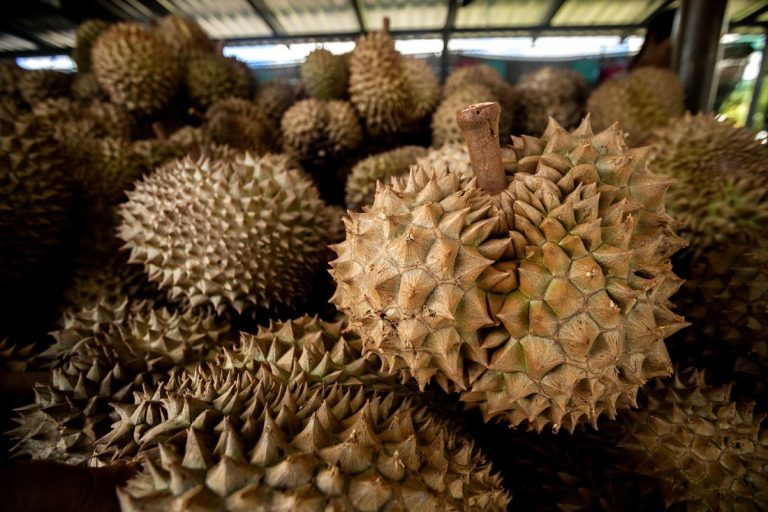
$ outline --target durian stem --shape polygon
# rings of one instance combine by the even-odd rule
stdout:
[[[382,33],[386,35],[390,35],[390,18],[386,15],[383,19],[382,24]]]
[[[167,132],[161,122],[157,121],[151,125],[153,131],[157,139],[161,141],[165,141],[169,138]]]
[[[506,188],[506,181],[502,159],[499,138],[499,131],[500,105],[496,102],[487,102],[468,106],[457,113],[457,122],[465,137],[473,170],[477,179],[477,187],[490,194],[497,194]]]

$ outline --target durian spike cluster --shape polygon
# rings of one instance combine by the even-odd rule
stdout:
[[[594,423],[603,412],[611,417],[634,403],[638,388],[650,378],[672,372],[663,339],[686,325],[670,308],[668,300],[682,283],[671,270],[670,256],[687,244],[674,233],[672,220],[664,211],[664,195],[671,181],[655,175],[647,166],[648,148],[628,149],[617,126],[594,135],[588,118],[571,134],[552,120],[541,139],[529,137],[514,140],[518,170],[507,179],[499,150],[492,104],[483,104],[461,111],[473,136],[491,138],[475,146],[467,135],[477,181],[446,172],[414,168],[409,177],[379,189],[371,209],[346,218],[347,240],[333,247],[339,257],[330,264],[338,287],[332,301],[350,317],[350,327],[361,334],[366,349],[382,356],[387,370],[409,372],[422,388],[432,380],[448,391],[459,391],[467,405],[479,407],[486,419],[497,418],[515,425],[526,423],[539,430],[548,425],[571,430],[582,421]]]

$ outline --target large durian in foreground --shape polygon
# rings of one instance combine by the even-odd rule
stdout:
[[[627,133],[628,144],[637,145],[648,143],[652,137],[654,130],[664,126],[669,119],[682,115],[685,109],[683,89],[676,75],[670,70],[648,67],[634,69],[627,77],[616,78],[605,82],[592,92],[587,103],[587,112],[591,112],[593,123],[597,129],[605,129],[617,121]]]
[[[131,252],[131,261],[143,264],[150,280],[158,283],[160,288],[168,291],[172,299],[185,301],[194,306],[208,304],[220,312],[230,309],[239,312],[295,305],[305,299],[310,279],[325,261],[326,245],[330,240],[335,215],[319,197],[317,190],[306,176],[290,166],[287,157],[270,155],[254,159],[249,153],[231,153],[217,158],[182,159],[165,165],[139,182],[119,210],[122,217],[119,235]]]
[[[730,401],[730,386],[711,386],[706,384],[703,372],[696,370],[677,375],[672,381],[656,381],[647,394],[647,404],[641,409],[630,412],[622,422],[623,431],[616,444],[626,452],[626,466],[636,472],[655,477],[660,483],[667,506],[684,505],[687,510],[740,510],[755,511],[768,509],[768,437],[760,425],[764,417],[752,415],[753,404],[740,404]]]
[[[517,97],[516,125],[521,133],[530,134],[540,134],[546,129],[549,117],[552,117],[566,129],[570,129],[576,127],[583,115],[586,101],[589,95],[589,89],[583,77],[576,70],[546,66],[535,71],[525,74],[515,86]]]
[[[118,23],[102,33],[94,43],[91,56],[93,69],[101,86],[109,93],[111,100],[133,112],[144,115],[155,113],[167,105],[175,93],[181,76],[179,63],[165,44],[154,34],[137,23]]]
[[[664,193],[671,182],[652,173],[647,166],[648,148],[628,149],[617,126],[593,135],[588,118],[571,134],[552,121],[542,137],[514,138],[517,168],[513,175],[505,178],[496,128],[498,104],[480,104],[459,113],[468,135],[469,150],[476,179],[461,179],[454,173],[417,169],[409,177],[379,189],[372,207],[347,219],[347,240],[333,247],[338,255],[331,272],[338,286],[332,301],[350,317],[350,326],[362,335],[366,350],[379,354],[390,371],[408,371],[422,387],[433,380],[448,391],[460,391],[462,400],[481,409],[486,419],[501,418],[513,426],[525,422],[538,430],[548,425],[573,429],[575,425],[632,405],[638,388],[651,377],[669,374],[672,368],[663,340],[686,324],[668,309],[668,300],[681,283],[672,272],[669,257],[686,243],[671,230],[672,220],[664,211]]]
[[[346,60],[343,56],[338,56],[325,49],[320,48],[309,53],[300,68],[302,83],[307,94],[311,97],[323,100],[334,100],[343,99],[347,92],[349,77],[349,72]]]

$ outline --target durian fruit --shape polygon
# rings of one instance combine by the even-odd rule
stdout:
[[[93,44],[100,35],[110,27],[110,23],[97,19],[88,19],[79,24],[75,36],[75,47],[72,53],[72,58],[75,62],[77,66],[78,74],[83,74],[91,71],[91,51]]]
[[[272,133],[273,146],[272,149],[276,153],[282,150],[281,120],[286,111],[297,101],[298,97],[296,89],[287,82],[280,80],[275,80],[266,83],[260,87],[255,97],[254,102],[263,119],[268,131]]]
[[[625,465],[633,471],[656,478],[660,483],[667,507],[682,505],[688,510],[765,510],[768,506],[768,437],[760,425],[764,417],[753,415],[754,404],[740,404],[730,401],[730,386],[711,386],[706,384],[703,371],[693,370],[675,376],[671,381],[657,380],[647,394],[647,404],[639,410],[628,413],[621,425],[622,429],[617,445],[625,451]]]
[[[233,58],[224,57],[220,55],[199,53],[191,56],[186,63],[184,78],[184,84],[188,95],[193,104],[203,109],[207,109],[217,101],[232,97],[237,98],[250,98],[254,95],[255,83],[254,77],[247,65]]]
[[[100,84],[108,93],[112,101],[139,115],[150,115],[164,108],[175,94],[181,77],[181,72],[179,64],[166,44],[153,33],[136,23],[118,23],[102,33],[94,43],[92,50],[92,61],[93,69]]]
[[[321,48],[310,52],[300,67],[301,80],[307,94],[311,97],[321,100],[335,100],[342,99],[346,96],[349,77],[349,71],[344,57],[334,55],[329,51]]]
[[[580,73],[572,69],[557,67],[546,66],[529,73],[525,74],[515,86],[517,97],[517,111],[515,116],[516,128],[522,133],[531,134],[540,134],[545,130],[548,123],[548,118],[552,117],[566,129],[571,129],[576,127],[582,118],[589,93],[589,89],[584,79]]]
[[[417,158],[417,165],[425,169],[430,169],[444,171],[449,171],[456,174],[462,178],[470,178],[474,176],[472,165],[468,148],[465,143],[449,143],[437,148],[429,148],[425,156]],[[513,176],[517,167],[517,156],[512,148],[507,147],[501,149],[501,156],[505,174]]]
[[[385,181],[390,177],[407,173],[411,165],[416,164],[418,158],[427,155],[427,150],[419,146],[404,146],[392,150],[372,155],[358,162],[353,168],[347,179],[346,186],[346,207],[352,210],[359,210],[365,205],[372,203],[378,181]]]
[[[170,49],[173,55],[180,60],[188,57],[194,53],[204,53],[213,54],[215,51],[215,45],[203,28],[192,17],[169,14],[161,19],[154,30],[155,35],[162,40],[163,44]]]
[[[410,57],[404,59],[408,81],[408,93],[411,99],[412,109],[410,116],[415,123],[428,117],[435,109],[440,101],[441,89],[438,78],[428,63],[424,60]]]
[[[37,384],[34,389],[35,397],[33,402],[17,409],[13,420],[18,425],[5,434],[15,442],[11,449],[13,456],[52,461],[76,465],[82,464],[99,465],[98,460],[94,458],[95,441],[109,431],[110,427],[118,418],[109,404],[130,400],[132,389],[140,390],[146,376],[133,374],[124,370],[119,365],[103,368],[99,362],[95,362],[85,371],[53,369],[51,384]]]
[[[5,372],[18,372],[25,371],[35,355],[36,347],[34,343],[21,344],[15,343],[7,338],[0,338],[0,371]]]
[[[591,113],[595,129],[604,129],[616,122],[620,124],[626,132],[628,144],[639,145],[649,143],[655,129],[663,127],[671,118],[681,116],[685,110],[683,89],[675,73],[666,69],[647,67],[641,67],[630,72],[628,76],[609,80],[593,91],[587,102],[587,111]]]
[[[71,86],[71,92],[74,99],[84,101],[89,101],[94,99],[101,100],[107,100],[108,96],[99,83],[94,73],[90,72],[78,72],[73,79]]]
[[[582,421],[594,422],[602,413],[611,416],[633,404],[637,389],[651,377],[670,374],[671,364],[663,340],[686,324],[669,309],[668,299],[682,283],[672,272],[669,257],[686,244],[672,229],[673,221],[664,211],[664,194],[670,182],[648,170],[648,148],[629,149],[616,126],[594,135],[588,118],[571,134],[552,121],[542,137],[513,138],[518,167],[510,177],[505,176],[497,132],[498,104],[479,104],[459,112],[476,178],[464,180],[449,171],[414,169],[409,177],[378,189],[372,208],[346,218],[347,240],[333,247],[339,257],[330,264],[338,288],[331,301],[349,317],[350,327],[362,336],[365,350],[381,356],[388,370],[409,372],[422,388],[432,380],[448,391],[461,391],[461,400],[480,409],[485,419],[498,418],[513,426],[524,423],[540,431],[546,425],[571,430]]]
[[[439,148],[447,144],[464,143],[464,137],[456,122],[456,113],[463,108],[470,104],[492,101],[499,101],[487,86],[480,84],[467,84],[448,95],[442,100],[434,113],[431,123],[433,147]]]
[[[205,126],[208,135],[212,141],[218,144],[225,144],[233,148],[246,150],[255,154],[266,154],[274,145],[274,141],[278,136],[279,128],[269,125],[259,107],[251,101],[235,98],[228,98],[216,102],[208,109],[206,116],[208,120]]]
[[[383,31],[371,33],[360,37],[350,58],[349,67],[350,78],[349,85],[350,100],[358,114],[363,120],[368,133],[375,137],[396,134],[413,122],[412,112],[413,102],[409,95],[413,90],[409,85],[408,69],[401,54],[396,51],[394,43],[389,34],[387,22]]]
[[[34,105],[39,102],[51,98],[65,97],[69,95],[71,84],[71,75],[62,72],[50,70],[24,70],[19,77],[18,87],[22,98],[28,105]]]
[[[159,444],[157,455],[145,449],[144,469],[117,492],[123,511],[182,509],[217,510],[506,510],[509,498],[483,455],[475,449],[472,442],[423,406],[393,393],[370,394],[361,386],[281,386],[267,373],[262,380],[228,371],[203,393],[175,393],[158,386],[152,401],[152,416],[157,424],[138,438],[146,444]],[[143,401],[132,414],[129,408],[123,414],[151,416]]]
[[[282,141],[284,151],[301,162],[320,165],[335,161],[360,145],[363,137],[362,129],[353,109],[349,103],[337,100],[323,101],[311,98],[297,102],[286,111],[281,122]]]
[[[12,60],[0,60],[0,98],[15,100],[19,92],[19,82],[20,74],[24,71]]]
[[[0,214],[0,293],[0,298],[10,298],[15,293],[14,286],[25,279],[49,275],[57,262],[64,258],[63,249],[71,229],[73,196],[71,186],[71,161],[54,138],[33,115],[10,112],[0,107]]]
[[[204,156],[195,161],[187,158],[166,164],[139,182],[119,210],[122,220],[118,234],[131,252],[131,261],[143,264],[150,280],[169,292],[172,300],[187,300],[192,306],[211,305],[217,312],[268,309],[296,304],[306,297],[309,279],[325,261],[325,246],[329,241],[333,223],[337,221],[308,178],[290,166],[287,157],[271,155],[255,158],[250,155],[230,153],[229,157],[210,159]]]
[[[112,103],[95,100],[86,105],[81,104],[66,98],[57,98],[40,101],[32,107],[31,112],[43,128],[54,134],[57,139],[71,146],[69,149],[75,151],[83,138],[94,139],[102,137],[109,137],[123,139],[129,139],[135,126],[135,121],[128,111]]]
[[[115,302],[105,299],[77,310],[65,312],[62,321],[62,328],[51,333],[56,342],[39,355],[40,363],[51,368],[63,366],[78,371],[87,371],[96,360],[106,367],[118,364],[135,374],[161,371],[193,365],[214,357],[219,346],[230,342],[230,323],[204,310],[188,310],[179,311],[157,306],[150,301],[134,301],[123,297]]]

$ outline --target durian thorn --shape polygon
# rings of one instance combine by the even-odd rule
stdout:
[[[498,102],[486,102],[468,106],[458,112],[456,118],[459,127],[462,131],[467,144],[472,167],[477,178],[477,187],[490,194],[497,194],[506,188],[506,182],[499,138],[499,130],[500,106]]]
[[[390,19],[388,16],[384,16],[382,22],[382,33],[385,35],[390,35]]]
[[[168,135],[166,130],[164,126],[159,121],[152,124],[152,129],[156,137],[157,138],[162,141],[166,141],[168,139]]]

